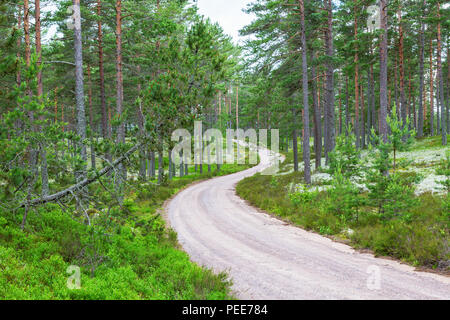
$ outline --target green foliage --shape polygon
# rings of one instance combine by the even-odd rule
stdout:
[[[372,130],[372,140],[371,153],[373,157],[373,167],[367,172],[366,179],[366,186],[370,190],[369,197],[377,208],[384,219],[391,219],[394,217],[400,216],[407,219],[409,209],[415,205],[414,188],[412,183],[407,179],[402,178],[397,172],[397,163],[396,158],[397,152],[407,150],[410,145],[415,134],[414,130],[409,130],[409,119],[404,125],[402,120],[399,120],[394,106],[392,114],[387,117],[387,121],[390,131],[388,138],[388,142],[384,142],[380,136],[376,136],[374,130]],[[394,174],[389,174],[391,168]],[[392,152],[393,158],[389,157]]]
[[[450,191],[450,151],[447,150],[446,153],[445,159],[441,159],[439,166],[436,170],[436,174],[439,175],[444,175],[446,179],[442,180],[439,180],[438,183],[442,185],[443,190],[447,190],[447,199]]]
[[[361,169],[360,150],[356,146],[356,138],[352,131],[351,127],[346,130],[348,130],[347,134],[343,134],[338,136],[336,142],[336,146],[333,152],[329,154],[330,164],[329,166],[330,168],[329,173],[334,174],[338,169],[345,178],[356,177],[360,176]]]
[[[340,216],[343,221],[352,220],[358,220],[359,213],[363,204],[364,204],[365,200],[360,194],[359,190],[350,180],[342,174],[340,168],[338,167],[333,177],[332,188],[328,190],[329,202],[327,209],[330,212]]]
[[[410,122],[409,116],[404,124],[403,120],[399,120],[397,114],[395,104],[391,113],[386,119],[388,126],[390,130],[388,137],[390,149],[393,153],[393,167],[394,173],[396,170],[396,156],[398,151],[405,151],[409,148],[413,141],[416,134],[415,130],[410,130]]]
[[[330,189],[317,193],[311,202],[310,190],[302,188],[306,195],[296,194],[291,201],[292,190],[290,186],[298,184],[302,177],[301,173],[286,174],[275,177],[256,175],[239,182],[236,190],[239,195],[253,205],[275,215],[288,222],[325,235],[336,235],[340,238],[348,239],[352,245],[358,248],[369,248],[379,255],[388,255],[418,266],[425,266],[447,271],[450,267],[450,254],[448,250],[448,240],[450,236],[449,197],[441,197],[428,193],[415,197],[413,184],[417,179],[417,175],[400,172],[386,176],[379,173],[380,183],[371,185],[380,187],[380,192],[373,188],[368,194],[360,193],[356,186],[337,169]],[[387,151],[387,157],[379,161],[388,167],[392,162]],[[286,157],[287,165],[292,164],[292,152]]]
[[[415,189],[412,185],[408,185],[398,174],[392,174],[387,182],[386,189],[381,194],[381,203],[382,203],[380,208],[383,218],[390,219],[394,217],[400,217],[407,220],[410,219],[410,209],[417,205],[417,200],[414,193]]]
[[[289,198],[294,206],[297,207],[303,204],[311,203],[313,201],[317,198],[319,192],[314,190],[310,190],[306,185],[302,184],[296,186],[296,188],[295,192],[291,193],[289,193]]]

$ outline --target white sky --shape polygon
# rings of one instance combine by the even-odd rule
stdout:
[[[253,2],[250,0],[198,0],[197,5],[199,9],[199,13],[209,18],[214,22],[218,22],[224,30],[224,32],[232,37],[236,43],[241,42],[246,37],[239,37],[239,30],[253,21],[253,15],[248,15],[241,10],[246,7],[248,3]],[[53,26],[46,36],[44,37],[44,41],[48,40],[53,37],[56,31],[56,27]],[[47,6],[42,8],[44,12],[47,11],[55,10],[54,6]]]
[[[198,0],[197,4],[199,9],[199,13],[205,15],[205,17],[209,17],[213,22],[218,22],[224,30],[226,34],[229,34],[237,42],[241,42],[244,38],[239,36],[239,30],[253,21],[253,15],[248,15],[242,11],[251,0]]]

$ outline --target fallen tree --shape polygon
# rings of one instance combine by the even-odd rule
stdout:
[[[103,176],[112,170],[125,160],[131,155],[139,149],[143,145],[142,143],[136,145],[132,148],[129,151],[112,163],[109,164],[104,168],[98,172],[95,176],[89,177],[70,187],[64,190],[58,192],[54,194],[39,198],[28,201],[21,204],[20,208],[29,207],[33,207],[51,202],[56,202],[61,199],[73,193],[81,190],[92,183],[96,181]]]

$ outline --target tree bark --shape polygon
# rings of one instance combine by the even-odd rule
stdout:
[[[313,105],[314,127],[314,138],[315,160],[315,166],[316,170],[321,166],[322,150],[322,133],[321,114],[319,106],[318,97],[317,87],[316,70],[314,63],[312,61],[316,58],[316,54],[313,49],[311,52],[311,67],[312,85]]]
[[[402,22],[401,7],[398,12],[399,26],[399,59],[400,81],[400,91],[401,117],[403,121],[403,125],[406,125],[406,120],[407,116],[408,108],[406,104],[405,87],[405,78],[404,55],[404,35],[403,31]]]
[[[438,76],[439,96],[441,111],[441,127],[442,141],[442,145],[447,145],[447,139],[446,116],[443,115],[447,113],[445,109],[444,90],[444,85],[442,71],[442,60],[441,53],[442,49],[441,48],[442,44],[441,37],[441,26],[440,17],[441,19],[440,10],[440,4],[438,1],[437,6],[438,16],[437,39],[437,68]]]
[[[104,64],[103,41],[103,36],[101,16],[102,10],[102,4],[101,0],[97,0],[97,16],[99,17],[97,21],[98,41],[99,70],[100,97],[101,109],[102,136],[105,139],[111,138],[110,133],[108,122],[108,113],[106,101],[105,85]],[[111,158],[109,151],[106,158]]]
[[[91,168],[95,170],[96,168],[96,158],[94,144],[94,122],[93,111],[92,90],[91,70],[91,66],[88,64],[87,68],[88,76],[88,90],[89,112],[89,122],[91,134],[90,137],[91,148],[90,146],[91,156]]]
[[[348,135],[348,129],[350,125],[350,120],[349,101],[349,79],[347,74],[346,79],[346,96],[345,115],[345,134]]]
[[[356,138],[356,148],[361,148],[360,139],[360,126],[359,119],[360,121],[359,110],[359,62],[358,47],[357,43],[358,39],[358,27],[357,14],[358,10],[357,5],[358,4],[357,0],[354,0],[354,14],[355,12],[354,21],[354,29],[355,51],[354,61],[355,67],[355,76],[354,80],[355,82],[355,123],[354,130]]]
[[[430,133],[433,137],[435,133],[434,128],[434,93],[433,72],[433,46],[432,39],[430,39]]]
[[[304,112],[303,121],[303,127],[304,131],[303,140],[303,151],[304,173],[304,178],[307,185],[311,185],[311,178],[310,155],[310,139],[309,116],[309,110],[308,87],[308,74],[307,51],[306,33],[305,22],[305,9],[303,0],[299,0],[300,10],[301,37],[302,51],[302,71],[303,77],[302,81],[303,91],[303,108]]]
[[[333,25],[332,0],[325,0],[325,4],[327,13],[327,28],[325,33],[325,37],[326,51],[327,59],[325,63],[326,73],[326,83],[325,87],[326,95],[325,93],[326,108],[325,106],[327,121],[327,134],[326,139],[328,140],[326,144],[327,148],[327,155],[334,150],[335,144],[336,129],[335,126],[335,109],[334,102],[335,104],[334,91],[334,66],[333,62],[334,54],[333,31]]]
[[[37,58],[37,67],[40,68],[42,61],[42,56],[41,33],[41,19],[40,0],[35,0],[35,42]],[[47,159],[46,144],[42,141],[40,144],[41,171],[42,195],[45,196],[49,194],[48,168],[47,163]],[[43,93],[42,76],[42,71],[39,70],[37,74],[37,94],[40,101],[42,102]],[[45,116],[41,115],[39,120],[44,121],[44,117]]]
[[[385,143],[387,142],[387,124],[386,120],[387,116],[388,99],[387,94],[387,69],[388,31],[388,16],[387,12],[388,0],[380,0],[381,24],[381,28],[383,31],[382,37],[380,45],[380,120],[379,118],[380,133],[382,136]]]
[[[418,104],[419,102],[418,119],[418,130],[417,134],[418,138],[423,137],[424,133],[423,128],[424,130],[424,105],[423,107],[424,102],[423,98],[424,92],[424,26],[423,17],[421,17],[420,37],[419,40],[420,44],[419,61],[419,97]],[[425,0],[424,3],[425,5]]]
[[[125,120],[123,116],[123,74],[122,67],[123,69],[122,54],[122,0],[116,0],[115,8],[116,12],[116,32],[115,30],[116,38],[116,113],[120,123],[117,129],[117,144],[125,144]],[[126,180],[126,169],[125,164],[121,163],[118,168],[118,172],[117,187],[120,193],[122,187]],[[122,195],[121,194],[119,200],[123,200]]]
[[[78,146],[78,150],[80,153],[81,158],[84,163],[87,161],[87,156],[86,147],[83,142],[86,138],[86,120],[84,100],[84,90],[83,67],[82,45],[81,26],[80,0],[73,0],[75,22],[74,35],[75,59],[76,88],[75,91],[76,96],[77,116],[76,132],[80,139]],[[83,163],[80,170],[75,173],[77,181],[81,181],[86,178],[86,167]]]

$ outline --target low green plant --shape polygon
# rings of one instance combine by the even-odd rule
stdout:
[[[348,220],[358,220],[360,209],[366,200],[361,196],[359,190],[348,178],[343,175],[339,167],[338,167],[333,177],[332,186],[327,193],[329,198],[327,210],[341,217],[341,220],[347,221]]]
[[[309,189],[306,185],[302,184],[298,184],[300,185],[297,185],[294,192],[290,193],[289,194],[289,198],[295,207],[299,207],[300,205],[310,203],[317,198],[319,192],[318,191],[313,189]]]
[[[369,149],[373,159],[373,165],[371,169],[367,171],[366,178],[366,185],[369,190],[369,197],[374,205],[377,207],[379,212],[384,219],[390,219],[397,216],[401,216],[407,213],[407,209],[414,205],[414,186],[406,179],[402,179],[397,172],[397,151],[406,151],[411,144],[415,135],[415,131],[409,129],[409,117],[405,123],[398,119],[395,106],[393,107],[392,114],[387,117],[387,122],[390,132],[385,143],[382,137],[375,134],[374,128],[372,131],[372,143]],[[393,155],[392,159],[390,156],[391,152]],[[390,172],[391,168],[393,172]]]
[[[410,219],[409,213],[411,208],[417,205],[417,200],[414,193],[415,189],[414,185],[410,185],[406,184],[404,180],[397,174],[393,174],[389,178],[386,189],[383,193],[383,203],[381,207],[381,213],[385,219],[391,219],[395,217],[399,217],[403,219]]]
[[[447,198],[450,191],[450,151],[447,150],[445,159],[442,159],[437,169],[436,170],[436,174],[439,175],[444,175],[446,179],[442,180],[438,180],[437,182],[441,185],[442,185],[442,189],[446,191],[447,193]]]
[[[355,177],[359,177],[361,174],[361,159],[360,161],[361,152],[356,146],[356,138],[352,131],[351,127],[349,127],[347,133],[338,136],[336,140],[336,146],[333,152],[330,152],[329,156],[330,162],[330,166],[329,173],[333,174],[339,169],[342,175],[346,178]]]

